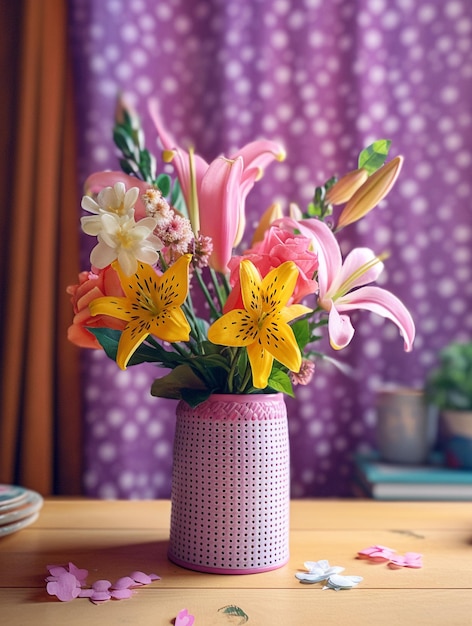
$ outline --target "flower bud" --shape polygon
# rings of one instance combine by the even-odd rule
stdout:
[[[354,194],[343,209],[337,224],[337,230],[362,218],[380,202],[389,192],[393,186],[400,172],[403,162],[403,156],[397,156],[388,163],[380,168],[373,174],[366,181]]]
[[[346,203],[365,182],[368,178],[368,172],[363,167],[346,174],[337,181],[326,193],[326,200],[331,204],[337,205]]]
[[[264,235],[270,226],[274,221],[283,217],[283,214],[280,203],[272,203],[266,210],[263,214],[255,231],[251,243],[251,247],[256,243],[264,239]]]

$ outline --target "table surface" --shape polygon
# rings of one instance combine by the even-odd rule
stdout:
[[[231,576],[198,573],[181,568],[168,561],[166,554],[169,529],[170,505],[169,501],[103,501],[59,499],[46,499],[38,521],[23,530],[0,538],[0,623],[14,626],[67,624],[84,626],[126,624],[137,626],[169,626],[183,607],[195,616],[195,626],[219,626],[246,623],[251,626],[367,625],[463,625],[472,624],[472,502],[383,502],[368,500],[300,500],[291,502],[290,560],[283,568],[262,574]],[[112,600],[99,607],[83,597],[63,603],[46,593],[47,565],[69,563],[89,570],[88,583],[101,579],[115,580],[136,570],[158,574],[162,579],[137,590],[129,600]],[[360,575],[365,580],[349,591],[322,590],[322,584],[309,585],[300,583],[295,577],[295,572],[304,570],[303,562],[321,560],[345,567],[345,574]],[[408,551],[423,553],[424,565],[421,569],[389,569],[385,563],[373,563],[355,558],[358,551],[374,544],[387,546],[402,554]],[[240,608],[250,619],[224,613],[220,609],[232,605]]]

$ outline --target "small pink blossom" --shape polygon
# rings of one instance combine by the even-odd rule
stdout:
[[[299,372],[290,372],[290,378],[293,385],[308,385],[311,381],[315,371],[315,364],[311,361],[307,359],[303,359]]]

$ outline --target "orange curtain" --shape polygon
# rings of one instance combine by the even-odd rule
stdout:
[[[2,24],[10,24],[9,36],[1,43],[3,89],[7,121],[2,115],[2,124],[8,124],[7,134],[2,141],[9,150],[2,151],[2,196],[1,207],[2,247],[1,296],[2,306],[1,333],[0,482],[21,484],[47,495],[52,493],[77,494],[81,492],[81,422],[78,351],[66,341],[66,329],[71,319],[71,310],[65,290],[67,284],[76,282],[78,267],[78,191],[75,168],[73,97],[67,49],[67,0],[24,0],[14,3],[2,3]]]

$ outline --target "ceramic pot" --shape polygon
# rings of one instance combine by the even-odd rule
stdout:
[[[250,574],[276,569],[288,562],[289,514],[289,444],[286,407],[283,394],[222,395],[215,394],[194,409],[182,401],[177,405],[172,480],[172,504],[170,538],[168,555],[170,560],[179,565],[193,570],[223,574]]]
[[[465,469],[472,469],[472,411],[443,411],[442,418],[445,432],[444,435],[444,449],[447,466]]]

